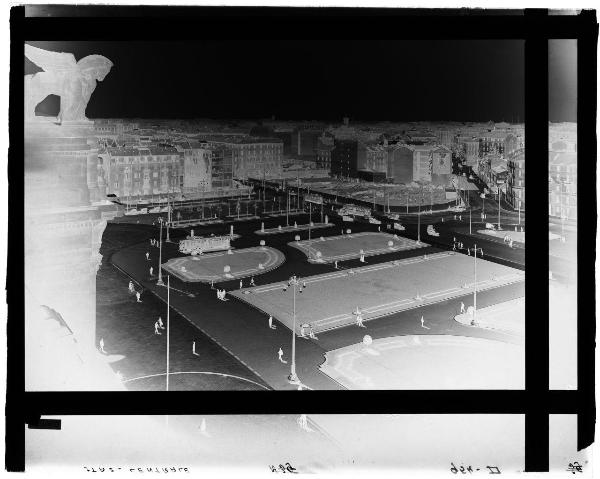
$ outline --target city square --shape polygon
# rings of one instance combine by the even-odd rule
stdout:
[[[347,467],[360,453],[378,455],[382,449],[355,429],[362,421],[376,433],[378,409],[453,413],[473,410],[520,416],[520,437],[532,449],[531,421],[537,429],[549,413],[593,416],[581,406],[589,368],[580,342],[594,318],[577,303],[593,296],[593,280],[586,280],[576,254],[593,253],[588,234],[577,235],[577,163],[591,130],[582,130],[573,117],[542,106],[547,114],[536,121],[534,100],[546,95],[545,76],[556,56],[549,53],[553,42],[580,42],[562,38],[538,44],[535,35],[504,38],[489,23],[493,38],[462,38],[478,31],[459,25],[457,39],[367,41],[345,38],[355,28],[353,15],[341,15],[340,31],[329,28],[327,11],[316,27],[332,39],[305,40],[313,25],[294,28],[276,8],[271,14],[180,15],[173,25],[184,25],[185,40],[151,40],[53,40],[19,41],[25,62],[23,114],[24,157],[10,163],[24,168],[24,216],[23,240],[25,265],[9,268],[10,294],[24,274],[25,312],[11,323],[24,329],[24,390],[7,397],[7,417],[30,435],[47,423],[44,414],[71,414],[70,406],[85,414],[106,414],[129,402],[128,413],[153,416],[166,435],[145,437],[149,447],[122,460],[151,464],[157,436],[204,460],[221,447],[230,449],[229,463],[253,458],[265,472],[315,472],[338,451],[348,451]],[[401,433],[427,456],[435,443],[418,428]],[[139,19],[152,32],[169,33],[169,14]],[[452,472],[470,457],[444,450],[442,469]],[[360,410],[341,427],[333,416],[356,403]],[[226,398],[246,413],[221,421],[216,418],[229,410]],[[326,412],[313,416],[310,396],[341,399],[318,403]],[[526,134],[536,166],[525,176]],[[289,449],[311,443],[296,465]],[[392,65],[387,75],[372,75],[368,65]],[[343,444],[344,428],[356,439],[355,450]],[[528,401],[532,392],[559,409]],[[387,406],[393,390],[411,391]],[[248,27],[251,34],[237,40],[228,36]],[[519,473],[531,469],[531,452],[524,467],[516,458]],[[255,32],[271,32],[275,40],[254,38]],[[472,447],[493,450],[494,438]],[[270,423],[273,429],[257,440],[260,428]],[[531,25],[531,14],[524,13],[521,27]],[[383,398],[370,407],[361,397]],[[265,449],[254,455],[239,444]],[[21,74],[11,63],[11,82]],[[40,13],[65,19],[50,8]],[[95,431],[79,443],[91,445]],[[559,98],[570,97],[562,83]],[[269,420],[271,408],[283,413]]]

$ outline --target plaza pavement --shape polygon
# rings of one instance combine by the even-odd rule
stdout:
[[[507,334],[512,334],[524,340],[525,330],[525,298],[523,297],[514,300],[489,306],[485,308],[478,308],[476,314],[476,325],[471,326],[477,328],[483,328],[503,332]],[[456,316],[455,320],[470,327],[473,316],[468,312]]]
[[[291,366],[277,361],[277,352],[280,347],[284,350],[284,359],[291,361],[291,332],[276,321],[277,329],[269,329],[266,315],[234,299],[226,302],[219,301],[209,285],[185,283],[172,276],[171,306],[180,314],[181,320],[186,320],[232,355],[274,389],[296,389],[286,381]],[[360,342],[366,332],[374,338],[423,333],[428,334],[451,334],[484,337],[511,342],[510,338],[489,331],[477,330],[459,324],[452,319],[458,312],[458,305],[461,300],[467,305],[472,304],[472,295],[467,295],[452,302],[439,303],[388,316],[367,324],[367,328],[344,328],[319,335],[317,340],[296,339],[297,373],[304,384],[313,389],[338,389],[342,387],[318,370],[327,351]],[[286,263],[256,279],[258,285],[284,281],[293,275],[310,276],[334,271],[331,265],[311,264],[307,262],[303,253],[287,245],[292,235],[283,234],[270,237],[266,244],[285,253]],[[150,247],[144,242],[123,249],[112,255],[111,262],[126,275],[135,279],[144,289],[166,302],[166,288],[156,285],[156,278],[149,278],[148,267],[154,261],[155,267],[158,259],[158,248],[151,249],[151,262],[145,260],[145,253]],[[522,283],[478,293],[478,305],[482,307],[522,295]],[[249,222],[243,225],[236,225],[236,232],[244,235],[233,243],[236,248],[256,246],[260,239],[254,232],[257,228],[257,222]],[[415,256],[415,251],[409,250],[372,257],[369,264],[381,263]],[[163,262],[180,255],[176,243],[166,243],[163,249]],[[228,231],[229,225],[215,225],[201,229],[198,234],[222,234]],[[233,280],[214,285],[230,291],[239,287],[239,281]],[[353,224],[353,231],[373,231],[374,225]],[[440,252],[437,248],[429,247],[418,250],[418,255]],[[343,262],[343,267],[357,267],[363,264],[357,260]],[[423,315],[431,330],[422,330],[419,319]],[[270,227],[277,227],[278,220],[266,220]],[[189,348],[188,341],[185,346],[177,346]],[[178,233],[172,235],[175,240]]]
[[[319,369],[349,389],[401,390],[414,389],[522,389],[524,385],[525,362],[524,357],[524,346],[481,338],[430,334],[385,338],[374,340],[369,345],[359,344],[349,346],[326,353],[326,361]]]
[[[296,333],[302,334],[301,324],[309,324],[315,333],[352,325],[357,321],[353,312],[359,308],[365,322],[387,315],[464,295],[474,291],[473,268],[474,258],[465,255],[447,252],[421,256],[313,276],[300,278],[303,288],[297,288],[296,299]],[[293,311],[291,307],[293,291],[285,282],[235,290],[232,295],[272,316],[292,330],[293,324]],[[524,272],[477,258],[477,292],[523,281]]]

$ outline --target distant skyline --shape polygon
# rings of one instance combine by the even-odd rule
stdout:
[[[89,54],[104,55],[115,63],[110,74],[99,84],[88,105],[88,118],[173,118],[254,119],[275,117],[277,119],[339,121],[345,116],[361,121],[503,121],[511,123],[524,122],[524,41],[516,40],[321,41],[277,41],[251,40],[243,41],[176,42],[26,42],[39,48],[73,53],[77,60]],[[571,92],[576,63],[571,50],[561,48],[561,55],[550,56],[550,121],[576,121],[576,95]],[[56,102],[49,101],[42,109],[48,114],[57,108]],[[40,70],[25,59],[25,74]],[[560,86],[560,94],[553,94],[553,78]]]

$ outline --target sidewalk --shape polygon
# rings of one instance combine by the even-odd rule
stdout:
[[[476,319],[476,324],[472,325],[473,315],[468,312],[455,316],[455,320],[464,325],[474,327],[487,329],[512,335],[516,335],[524,338],[525,330],[525,298],[521,297],[514,300],[504,302],[496,304],[483,308],[477,310]]]

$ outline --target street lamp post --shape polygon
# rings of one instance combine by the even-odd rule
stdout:
[[[469,205],[469,233],[471,236],[472,232],[472,209]]]
[[[172,219],[172,213],[171,206],[169,202],[169,195],[168,197],[167,215],[166,236],[166,241],[170,243],[170,233],[169,229]]]
[[[313,202],[309,201],[309,234],[308,238],[310,241],[311,237],[311,233],[312,219],[312,203]]]
[[[420,244],[420,221],[421,209],[421,205],[423,198],[422,193],[423,195],[423,190],[421,190],[421,196],[419,201],[418,210],[418,233],[417,244]]]
[[[483,257],[483,252],[482,248],[477,248],[475,243],[473,248],[468,249],[468,253],[473,252],[474,262],[474,299],[473,322],[476,318],[477,306],[477,264],[476,260],[478,250],[480,253],[481,257]]]
[[[501,207],[500,202],[501,204],[501,192],[500,185],[498,185],[498,230],[502,229],[501,228],[500,217]]]
[[[288,227],[289,225],[289,218],[290,200],[290,192],[288,189],[287,194],[287,202],[286,217],[286,221]]]
[[[166,365],[166,390],[169,391],[169,367],[170,345],[170,275],[167,275],[167,342]]]
[[[162,231],[163,219],[161,216],[159,219],[160,227],[160,231],[159,252],[158,277],[157,285],[161,286],[165,286],[162,278]]]
[[[293,317],[292,340],[292,354],[291,369],[289,377],[288,375],[288,380],[293,383],[298,382],[298,378],[296,372],[295,352],[296,324],[296,288],[298,284],[298,280],[296,276],[292,276],[291,280],[291,284],[293,287]]]
[[[481,219],[485,219],[485,192],[484,192],[482,197],[483,201],[483,207],[482,212],[483,218]]]

